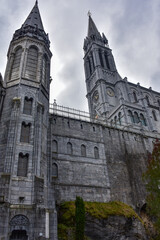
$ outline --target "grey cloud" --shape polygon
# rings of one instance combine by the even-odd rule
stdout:
[[[57,1],[49,0],[44,1],[39,0],[39,6],[45,30],[49,33],[53,55],[51,73],[54,79],[52,84],[51,101],[56,97],[58,104],[67,105],[75,108],[86,109],[86,91],[83,66],[83,41],[87,34],[88,22],[87,13],[89,9],[92,13],[92,16],[100,32],[104,32],[108,39],[114,55],[116,64],[120,74],[122,77],[127,76],[129,81],[138,82],[147,87],[153,84],[153,88],[160,90],[158,74],[159,74],[160,57],[159,44],[160,36],[159,25],[160,19],[159,12],[160,8],[158,0],[116,0],[113,4],[113,0],[66,0],[68,1],[61,0]],[[0,71],[4,72],[7,49],[14,31],[20,27],[31,10],[34,4],[34,0],[0,0],[0,17],[1,37],[0,42],[1,46],[0,51],[0,55],[3,60]],[[54,87],[55,83],[61,83],[66,87],[59,93]],[[56,54],[62,66],[58,72],[55,66],[57,60],[55,56]]]

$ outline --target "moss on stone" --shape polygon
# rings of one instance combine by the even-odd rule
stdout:
[[[128,218],[133,217],[138,218],[141,222],[141,220],[134,210],[128,205],[124,203],[118,201],[115,201],[106,203],[92,202],[85,202],[85,206],[86,212],[90,214],[92,216],[98,219],[105,219],[112,215],[119,216],[123,216]]]
[[[141,219],[136,213],[133,209],[133,208],[126,204],[118,201],[115,201],[106,203],[94,202],[84,202],[85,204],[85,212],[91,216],[98,219],[106,219],[110,216],[123,216],[127,218],[136,218],[143,223]],[[58,217],[58,223],[59,221],[58,230],[58,239],[61,240],[70,240],[74,239],[75,229],[75,202],[71,201],[70,202],[66,202],[62,204],[59,206]]]

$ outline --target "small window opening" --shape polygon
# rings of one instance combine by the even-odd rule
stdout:
[[[82,144],[81,147],[81,156],[86,157],[86,146]]]
[[[28,166],[28,161],[29,155],[27,154],[23,155],[25,154],[21,153],[19,154],[18,165],[17,176],[21,176],[25,177],[27,176]]]
[[[73,153],[72,145],[69,141],[67,144],[67,154],[68,154],[72,155]]]
[[[156,113],[153,109],[152,113],[154,120],[157,121],[157,118]]]
[[[30,130],[31,124],[29,124],[31,123],[27,124],[24,122],[23,121],[21,128],[21,135],[20,142],[22,142],[29,143],[30,139]]]
[[[94,147],[94,156],[97,160],[99,157],[99,149],[96,147]]]
[[[53,140],[52,145],[52,151],[53,153],[57,153],[58,151],[58,144],[56,140]]]

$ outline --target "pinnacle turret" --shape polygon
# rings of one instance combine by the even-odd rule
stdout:
[[[40,14],[38,6],[38,1],[36,1],[34,6],[32,10],[26,20],[22,26],[22,27],[29,26],[36,27],[41,30],[44,30]]]
[[[107,46],[108,48],[108,41],[104,34],[102,34],[102,37],[96,26],[91,16],[91,15],[90,11],[88,14],[89,18],[88,25],[88,31],[86,39],[84,41],[84,51],[86,52],[90,46],[91,43],[95,42],[103,46]]]
[[[99,38],[101,37],[101,36],[94,22],[91,17],[91,15],[89,15],[89,21],[88,28],[88,32],[87,36],[90,37],[95,36]]]
[[[48,38],[48,34],[46,34],[44,30],[43,25],[40,14],[38,6],[38,1],[36,1],[34,6],[24,23],[20,29],[16,30],[15,34],[14,35],[12,40],[16,40],[25,36],[36,38],[42,41],[46,41],[45,42],[49,47],[50,42]]]

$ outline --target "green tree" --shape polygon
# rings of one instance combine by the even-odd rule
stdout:
[[[85,219],[85,208],[84,203],[82,198],[77,196],[76,199],[75,203],[76,207],[75,212],[75,219],[76,223],[75,238],[77,240],[84,240],[84,235]]]
[[[149,215],[155,217],[155,226],[158,233],[158,239],[160,239],[159,236],[160,238],[160,142],[157,140],[154,145],[154,148],[152,153],[149,157],[148,166],[147,165],[147,170],[144,174],[144,178],[146,182],[146,188],[148,193],[147,200],[147,211]]]

